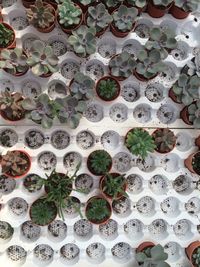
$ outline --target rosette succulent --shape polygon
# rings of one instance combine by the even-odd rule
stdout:
[[[127,0],[127,3],[133,6],[138,8],[142,8],[146,6],[147,2],[147,0]]]
[[[188,106],[189,121],[192,123],[195,128],[200,129],[200,100],[199,100],[194,103]]]
[[[199,2],[199,0],[175,0],[174,2],[175,6],[176,6],[182,9],[186,12],[191,12],[197,10]]]
[[[106,7],[112,8],[110,7],[114,7],[123,3],[125,1],[123,0],[103,0],[103,2],[108,6]]]
[[[200,53],[198,53],[193,59],[188,62],[187,63],[187,72],[190,76],[197,75],[199,78],[200,76]]]

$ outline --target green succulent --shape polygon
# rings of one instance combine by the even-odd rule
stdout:
[[[125,1],[123,0],[103,0],[103,1],[106,5],[106,6],[110,8],[113,7],[114,7],[123,3]]]
[[[200,81],[200,77],[196,76],[198,75],[190,76],[187,75],[183,73],[181,74],[180,75],[178,81],[173,85],[172,89],[178,101],[179,101],[185,105],[189,105],[195,100],[199,99]]]
[[[193,171],[194,170],[196,174],[200,175],[200,152],[199,151],[196,153],[195,154],[193,157],[192,162]]]
[[[114,10],[113,17],[113,23],[116,28],[120,31],[123,32],[131,31],[133,27],[133,25],[135,21],[138,14],[138,11],[135,7],[129,8],[123,5],[121,5],[115,12]]]
[[[37,28],[41,28],[43,29],[47,28],[53,23],[55,19],[54,10],[52,6],[50,5],[48,5],[41,0],[36,0],[33,6],[32,4],[28,10],[27,8],[27,17],[29,21],[30,24]]]
[[[6,71],[12,74],[20,73],[24,73],[27,71],[28,67],[27,62],[27,58],[22,49],[20,48],[16,48],[12,49],[4,49],[1,51],[0,60],[0,69],[6,69]]]
[[[176,137],[172,131],[167,128],[158,128],[153,134],[153,138],[156,146],[156,150],[157,150],[162,153],[167,153],[171,151],[174,147],[176,143]]]
[[[198,247],[194,252],[192,255],[192,259],[195,266],[200,266],[200,248]]]
[[[97,90],[99,96],[106,100],[112,100],[117,95],[119,90],[119,86],[115,79],[111,78],[105,78],[107,79],[103,79],[98,83]]]
[[[61,4],[58,5],[58,7],[59,23],[65,28],[70,28],[74,26],[74,25],[78,25],[80,23],[81,19],[82,10],[78,7],[80,6],[75,5],[72,1],[68,0],[64,0]]]
[[[186,12],[191,12],[197,10],[199,2],[199,0],[174,0],[174,2],[175,6],[176,6],[182,9]]]
[[[95,83],[89,76],[85,75],[80,72],[79,72],[75,74],[74,79],[73,79],[71,84],[70,87],[71,94],[79,100],[87,100],[91,99],[94,95],[94,89]]]
[[[127,78],[132,74],[134,69],[136,65],[136,63],[132,55],[125,51],[120,54],[117,55],[110,59],[109,66],[111,74],[112,75],[116,77],[120,77]]]
[[[96,150],[90,154],[88,159],[88,163],[91,169],[98,175],[103,175],[109,171],[112,163],[112,159],[108,152],[107,152],[104,150]]]
[[[104,176],[103,181],[103,186],[102,191],[104,192],[111,197],[113,198],[111,199],[115,199],[118,197],[122,195],[127,196],[127,195],[125,192],[124,188],[126,184],[125,175],[121,175],[116,173],[108,173]]]
[[[152,0],[154,5],[166,7],[170,5],[174,0]]]
[[[142,8],[146,6],[147,2],[147,0],[127,0],[127,3],[133,6],[138,8]]]
[[[71,36],[68,38],[68,42],[72,47],[76,54],[82,57],[85,57],[95,53],[96,51],[96,40],[95,36],[96,32],[95,28],[93,28],[82,25],[77,30],[73,31]]]
[[[200,100],[199,100],[194,103],[188,106],[189,120],[192,124],[193,124],[194,128],[200,129]]]
[[[89,7],[88,10],[87,24],[89,27],[93,27],[96,29],[97,33],[101,31],[107,27],[112,21],[112,17],[108,12],[104,4],[101,3],[96,6],[92,7],[94,6]]]
[[[196,76],[200,77],[200,54],[198,53],[193,59],[188,62],[187,63],[187,71],[188,75],[192,76],[194,75],[198,75]]]
[[[152,78],[159,73],[165,70],[166,70],[166,66],[161,60],[161,55],[160,51],[155,49],[149,50],[141,49],[137,55],[137,59],[136,72],[148,79]]]
[[[6,27],[3,23],[0,23],[0,47],[5,48],[9,46],[11,42],[14,38],[14,32],[10,29]]]
[[[110,206],[106,199],[98,197],[91,198],[88,202],[86,210],[86,216],[89,221],[97,223],[100,223],[106,219],[109,218],[111,213]]]
[[[139,156],[143,159],[147,158],[148,152],[153,152],[156,146],[155,145],[153,138],[148,132],[141,128],[135,128],[128,132],[127,136],[125,140],[125,145],[130,151],[133,155]]]
[[[155,246],[147,248],[144,251],[136,253],[136,260],[141,266],[145,267],[149,267],[153,266],[158,267],[170,267],[170,265],[169,264],[165,262],[168,258],[168,254],[164,252],[164,248],[160,245],[155,245]]]
[[[170,50],[177,48],[177,42],[175,38],[176,36],[175,32],[173,30],[169,29],[162,30],[160,27],[156,26],[157,27],[153,27],[149,32],[150,37],[149,38],[145,45],[146,49],[150,50],[155,49],[161,52],[161,59],[165,59],[167,57]]]
[[[38,76],[44,75],[49,73],[53,73],[58,71],[58,63],[59,59],[58,58],[54,53],[53,48],[50,46],[45,46],[45,43],[39,40],[35,40],[33,43],[31,48],[29,54],[28,58],[27,63],[31,68],[33,73]]]

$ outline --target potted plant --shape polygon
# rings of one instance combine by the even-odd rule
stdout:
[[[134,74],[135,74],[136,78],[141,81],[148,81],[151,79],[155,78],[158,74],[166,69],[166,65],[161,61],[161,54],[159,50],[155,49],[150,50],[144,49],[143,49],[139,51],[137,55],[137,62]]]
[[[118,9],[114,11],[112,15],[113,17],[113,21],[110,26],[111,32],[117,37],[123,38],[129,34],[129,32],[133,30],[138,13],[138,11],[135,7],[129,8],[124,5],[121,5]]]
[[[72,47],[74,51],[78,56],[83,57],[87,57],[90,55],[95,53],[96,51],[96,40],[95,36],[96,32],[95,28],[93,28],[82,25],[78,29],[73,31],[71,36],[68,38],[68,42]]]
[[[173,0],[150,0],[148,3],[147,8],[147,12],[151,17],[158,18],[162,17],[168,12],[171,7],[173,3]]]
[[[75,4],[70,0],[66,0],[59,4],[58,3],[58,7],[57,20],[61,28],[64,32],[69,34],[74,30],[78,29],[82,23],[83,19],[83,13],[80,7],[76,4]]]
[[[0,221],[0,238],[1,242],[3,240],[9,241],[12,237],[14,233],[14,229],[8,222],[4,221]]]
[[[112,210],[110,205],[108,201],[102,197],[94,196],[87,201],[86,206],[85,214],[88,220],[94,224],[101,224],[106,222],[111,216]]]
[[[87,100],[91,99],[94,95],[94,90],[95,82],[88,76],[80,72],[77,72],[74,77],[71,81],[69,87],[71,95],[75,97],[80,100]]]
[[[194,102],[188,106],[184,107],[182,111],[180,112],[180,116],[185,123],[189,125],[193,125],[195,129],[196,128],[199,129],[200,127],[200,100]]]
[[[187,66],[186,64],[185,68],[183,68],[183,72],[187,72],[187,74],[191,76],[196,75],[199,77],[200,77],[200,54],[197,54],[196,56],[191,59],[191,60],[187,62]]]
[[[100,3],[98,5],[89,7],[88,10],[88,11],[85,15],[85,21],[88,27],[94,27],[96,30],[96,36],[98,36],[98,37],[104,33],[112,21],[113,20],[112,17],[108,12],[104,4]]]
[[[147,156],[148,152],[153,152],[156,146],[155,145],[153,138],[148,132],[141,128],[132,128],[127,134],[125,138],[125,145],[133,155],[139,156],[143,159],[145,159]]]
[[[155,150],[160,153],[168,153],[171,151],[172,151],[176,144],[176,137],[172,131],[167,128],[158,128],[157,130],[153,132],[152,136],[154,140],[155,146]]]
[[[104,150],[96,150],[91,153],[90,154],[87,159],[87,166],[90,172],[95,175],[103,175],[108,172],[109,172],[112,166],[112,159],[108,152],[107,152]]]
[[[15,33],[12,27],[8,24],[4,22],[1,22],[0,25],[0,52],[2,49],[9,48],[15,48],[16,44],[16,40]]]
[[[199,98],[199,93],[198,93],[200,81],[200,77],[199,77],[196,75],[190,76],[186,74],[182,73],[181,73],[178,80],[176,82],[170,90],[169,93],[169,95],[174,102],[178,103],[182,103],[187,106]]]
[[[196,151],[198,152],[193,153],[186,159],[185,159],[184,163],[186,167],[187,167],[190,172],[195,173],[198,175],[200,175],[200,151]]]
[[[52,75],[53,73],[58,71],[58,62],[59,60],[57,56],[55,55],[52,47],[48,45],[46,47],[44,42],[39,40],[35,40],[32,45],[28,55],[27,63],[31,68],[32,71],[34,75],[42,77],[48,77]]]
[[[134,59],[133,55],[129,54],[129,53],[125,51],[121,53],[112,57],[110,61],[109,62],[109,69],[110,75],[117,79],[118,81],[122,81],[129,77],[132,74],[135,67],[136,63]]]
[[[6,90],[0,94],[0,113],[2,117],[6,120],[13,121],[17,121],[23,119],[25,115],[25,111],[22,106],[23,97],[21,93],[15,92],[16,93],[11,93],[7,90]]]
[[[154,245],[153,243],[149,242],[145,242],[144,246],[139,247],[136,251],[136,260],[140,266],[150,267],[151,266],[166,267],[170,267],[170,266],[166,261],[168,258],[168,254],[164,252],[164,248],[160,245]]]
[[[27,16],[29,23],[35,27],[38,31],[45,33],[51,32],[54,29],[55,25],[55,11],[52,5],[46,3],[41,0],[36,0],[33,6],[32,4],[28,10],[27,8]]]
[[[119,96],[120,92],[120,84],[117,79],[113,78],[115,77],[107,76],[103,76],[105,77],[100,78],[97,83],[96,86],[96,91],[99,98],[105,101],[110,101],[114,100]]]
[[[126,191],[127,186],[125,178],[125,175],[122,175],[118,173],[108,173],[100,179],[100,189],[103,194],[106,198],[114,200],[115,199],[121,198],[123,196],[127,196]]]
[[[166,59],[168,55],[173,49],[177,48],[177,46],[176,35],[174,31],[170,29],[164,30],[157,26],[154,27],[149,30],[149,38],[147,42],[145,44],[145,48],[149,50],[155,49],[160,51],[161,55],[161,59]]]
[[[16,178],[20,178],[26,174],[30,170],[31,164],[31,160],[29,154],[24,151],[18,150],[14,150],[12,151],[8,151],[5,155],[1,155],[1,159],[0,160],[2,169],[2,173],[9,177]]]
[[[22,0],[22,3],[25,8],[30,8],[31,5],[34,5],[35,1],[36,0]]]
[[[177,19],[183,19],[187,17],[188,17],[189,14],[194,11],[197,10],[199,2],[198,0],[174,0],[174,3],[170,10],[171,15]]]
[[[111,13],[118,7],[122,4],[123,4],[124,0],[103,0],[103,1],[108,8],[109,12]]]
[[[4,49],[1,51],[0,58],[0,69],[4,69],[7,72],[13,75],[17,76],[21,76],[25,74],[28,71],[29,67],[27,64],[27,57],[26,55],[21,48],[15,48],[13,49]]]
[[[191,263],[193,267],[197,267],[200,266],[200,243],[199,241],[195,241],[193,242],[186,248],[186,252],[187,256]]]
[[[90,6],[96,5],[99,1],[93,0],[73,0],[73,2],[74,2],[80,6],[84,13],[87,12],[87,11]]]
[[[128,6],[129,7],[136,7],[138,10],[139,15],[140,13],[145,11],[147,4],[148,1],[146,0],[125,0],[124,4]]]

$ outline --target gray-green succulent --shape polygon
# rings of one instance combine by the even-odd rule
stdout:
[[[200,129],[200,100],[197,101],[188,106],[189,121],[193,124],[194,128],[199,129]]]
[[[197,267],[200,266],[200,247],[198,247],[194,252],[192,255],[192,259],[195,267],[196,265]]]
[[[78,2],[86,6],[92,3],[95,3],[97,1],[95,0],[79,0],[74,2]]]
[[[133,6],[138,8],[142,8],[146,6],[147,2],[147,0],[127,0],[127,3]]]
[[[103,0],[103,1],[107,6],[107,7],[111,8],[109,7],[114,7],[123,3],[125,1],[123,0]]]
[[[199,78],[200,76],[200,53],[198,53],[193,59],[188,62],[187,63],[187,68],[188,68],[187,72],[190,76],[197,75]]]
[[[135,8],[134,7],[130,8],[126,7],[125,5],[121,5],[115,12],[114,10],[113,17],[113,23],[114,25],[119,31],[124,32],[131,31],[133,27],[135,21],[138,14],[138,10]]]
[[[199,0],[175,0],[174,2],[175,6],[176,6],[182,9],[186,12],[191,12],[197,10],[199,2]]]
[[[90,28],[84,25],[81,25],[77,30],[73,31],[71,36],[68,38],[68,42],[72,47],[75,52],[78,56],[85,57],[90,55],[96,52],[96,40],[95,36],[96,32],[95,28],[90,27]]]
[[[174,1],[172,0],[153,0],[154,5],[159,6],[167,7],[168,6]]]

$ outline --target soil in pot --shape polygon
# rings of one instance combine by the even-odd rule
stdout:
[[[185,165],[188,169],[190,171],[193,173],[197,173],[195,174],[200,175],[200,151],[197,152],[192,154],[186,159],[185,159],[184,163]]]
[[[116,78],[108,76],[104,76],[97,82],[96,87],[96,91],[99,98],[105,101],[110,101],[114,100],[119,96],[120,92],[120,84]]]
[[[16,39],[15,32],[12,27],[8,24],[4,22],[1,22],[0,25],[1,27],[1,25],[5,27],[7,31],[8,29],[9,33],[9,38],[8,36],[6,37],[10,39],[9,40],[6,44],[7,45],[4,45],[0,44],[0,51],[6,48],[15,48],[16,46]]]
[[[104,150],[94,150],[89,156],[87,160],[87,166],[90,172],[95,175],[103,175],[108,172],[109,172],[112,166],[112,159],[109,153]]]
[[[168,7],[154,5],[152,0],[150,0],[148,3],[147,8],[147,12],[151,17],[155,18],[159,18],[164,16],[168,11],[171,8],[172,4],[172,3],[167,6]]]
[[[170,13],[174,18],[179,19],[184,19],[188,17],[190,13],[191,12],[187,12],[180,8],[176,6],[175,5],[174,3],[173,5],[170,9]]]
[[[168,152],[172,151],[176,144],[176,137],[172,131],[166,128],[160,128],[153,132],[152,136],[155,142],[156,147],[155,150],[160,153],[170,153]]]

